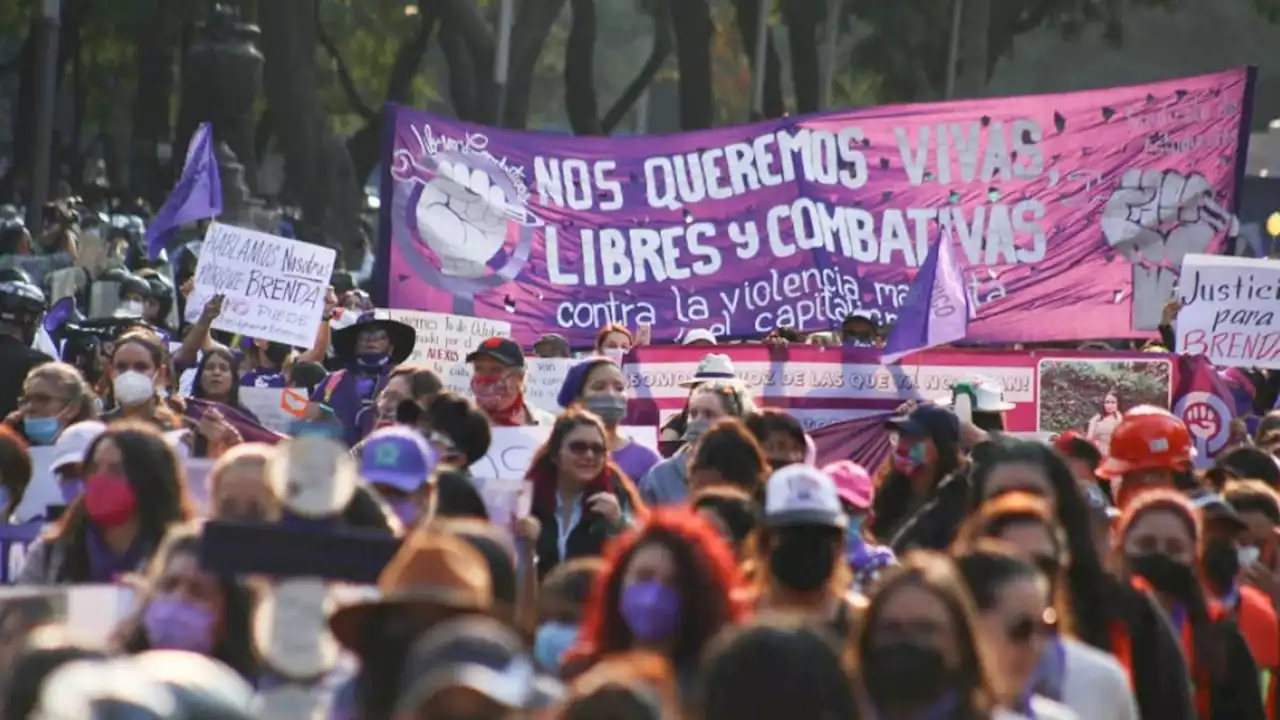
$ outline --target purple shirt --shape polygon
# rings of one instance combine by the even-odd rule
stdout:
[[[613,451],[612,458],[626,476],[637,484],[640,478],[644,476],[647,471],[661,460],[659,454],[654,450],[630,440],[623,448]]]
[[[243,374],[240,381],[241,387],[249,387],[281,389],[287,387],[287,378],[284,372],[270,369],[255,369]]]

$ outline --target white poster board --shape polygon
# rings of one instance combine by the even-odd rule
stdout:
[[[195,274],[193,291],[188,299],[186,320],[197,321],[206,303],[217,293],[225,294],[222,312],[212,325],[213,329],[305,348],[312,348],[324,308],[324,302],[337,254],[333,249],[214,222],[209,225]]]
[[[415,350],[405,363],[426,366],[439,374],[445,389],[468,397],[472,396],[470,388],[472,368],[464,359],[485,340],[491,337],[510,337],[511,327],[508,322],[441,313],[407,310],[388,310],[391,318],[414,327],[416,334]],[[534,407],[557,415],[562,409],[555,400],[566,373],[575,361],[571,359],[526,357],[526,402]]]
[[[1184,259],[1177,292],[1183,304],[1175,323],[1176,351],[1180,354],[1203,355],[1217,366],[1280,368],[1280,321],[1276,318],[1280,307],[1280,261],[1197,254],[1189,254]]]

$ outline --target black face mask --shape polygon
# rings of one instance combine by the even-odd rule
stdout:
[[[835,547],[829,528],[786,528],[779,532],[770,555],[770,572],[784,587],[801,592],[807,592],[819,589],[829,580],[834,569]]]
[[[1191,567],[1178,562],[1163,554],[1151,553],[1128,557],[1128,563],[1131,570],[1146,580],[1156,590],[1181,600],[1189,599],[1195,590],[1197,580]]]
[[[865,686],[878,705],[897,708],[918,706],[937,699],[945,690],[950,676],[941,653],[935,648],[907,641],[901,641],[869,649],[862,662]]]
[[[1240,566],[1236,547],[1231,543],[1219,541],[1212,541],[1205,546],[1202,565],[1206,580],[1216,594],[1225,594],[1235,583],[1240,570]]]

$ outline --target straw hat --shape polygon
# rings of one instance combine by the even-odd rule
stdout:
[[[399,550],[379,576],[377,599],[351,604],[340,608],[329,617],[329,626],[336,639],[349,650],[359,654],[368,619],[380,608],[391,606],[439,608],[461,612],[488,612],[493,604],[492,582],[484,557],[464,540],[423,527],[405,538]]]

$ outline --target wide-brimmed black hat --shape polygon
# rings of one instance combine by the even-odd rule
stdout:
[[[393,319],[386,310],[379,309],[363,313],[354,324],[336,331],[332,334],[332,344],[335,354],[340,358],[354,358],[358,335],[365,330],[379,328],[387,332],[392,346],[391,364],[400,364],[411,356],[416,340],[416,332],[412,326]]]

